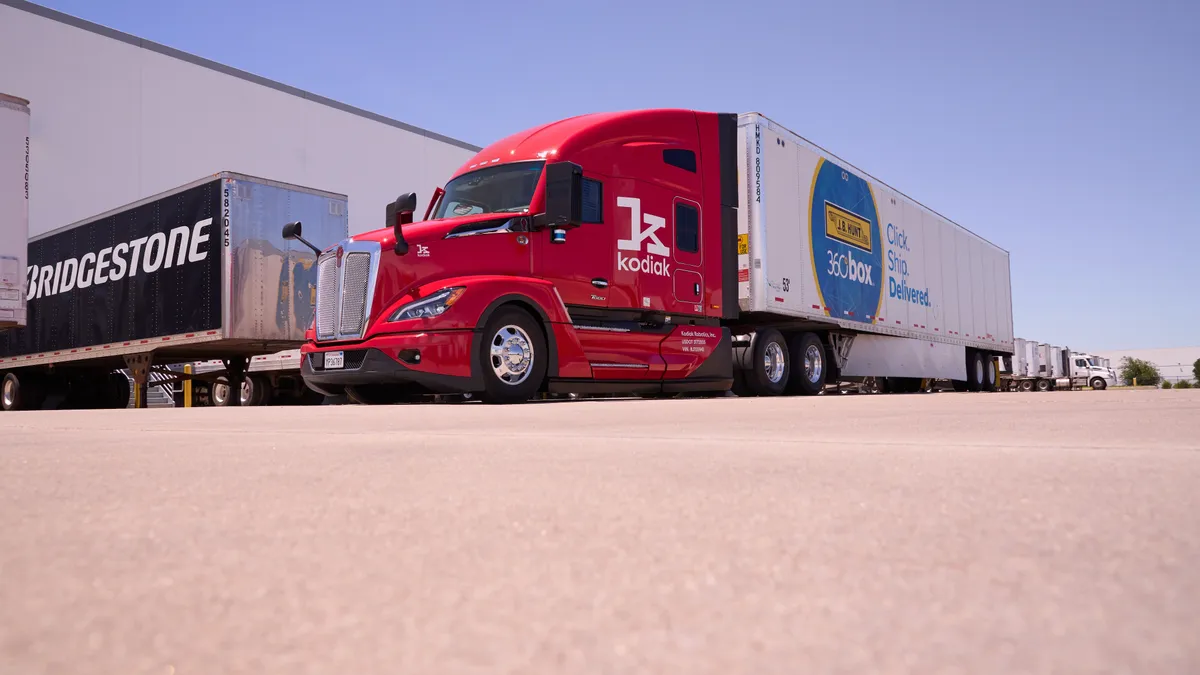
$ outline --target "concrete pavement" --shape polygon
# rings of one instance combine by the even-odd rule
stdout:
[[[970,673],[1197,673],[1200,664],[1200,391],[1114,391],[547,403],[510,407],[459,405],[0,413],[0,673],[222,673]]]

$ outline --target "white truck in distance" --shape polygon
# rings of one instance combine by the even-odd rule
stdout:
[[[1090,354],[1072,351],[1063,347],[1016,338],[1012,355],[1001,360],[1000,367],[1000,382],[1002,391],[1043,391],[1088,388],[1102,390],[1117,383],[1116,373],[1100,358]]]

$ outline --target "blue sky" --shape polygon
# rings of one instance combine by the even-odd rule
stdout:
[[[1018,336],[1089,350],[1200,345],[1200,69],[1200,2],[912,2],[691,2],[658,0],[593,2],[417,2],[278,0],[39,0],[42,5],[480,145],[538,123],[584,112],[662,106],[738,112],[758,110],[1012,252],[1015,330]]]

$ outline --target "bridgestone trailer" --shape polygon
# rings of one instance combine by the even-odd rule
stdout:
[[[250,357],[298,348],[313,317],[316,284],[315,253],[305,245],[281,237],[281,225],[303,220],[306,241],[326,247],[348,236],[347,196],[231,172],[221,172],[29,240],[27,276],[28,326],[0,333],[0,376],[3,410],[35,409],[50,405],[73,407],[127,407],[130,381],[119,371],[127,368],[142,392],[152,369],[166,365],[219,359],[226,369],[197,376],[211,381],[221,376],[240,384]],[[169,377],[182,377],[176,370],[158,370]],[[139,396],[137,406],[145,406],[145,396]]]

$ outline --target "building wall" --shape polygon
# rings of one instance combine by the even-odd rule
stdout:
[[[238,71],[19,0],[0,0],[0,92],[31,100],[30,233],[32,237],[225,169],[348,195],[351,232],[381,227],[386,204],[405,191],[417,191],[421,211],[433,190],[478,149],[470,145],[251,76],[239,76]]]

